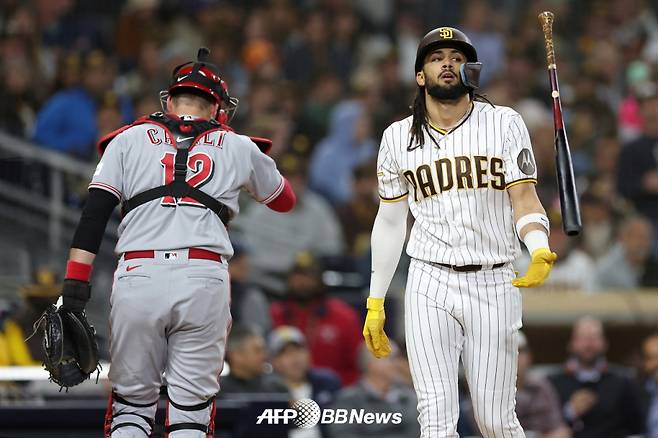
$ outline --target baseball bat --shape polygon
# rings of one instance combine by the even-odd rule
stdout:
[[[582,224],[574,174],[569,145],[563,119],[555,56],[552,25],[554,20],[554,14],[548,10],[538,15],[544,35],[547,58],[547,62],[551,91],[555,136],[556,160],[556,168],[558,180],[558,189],[560,200],[563,230],[568,236],[576,236],[581,232]]]

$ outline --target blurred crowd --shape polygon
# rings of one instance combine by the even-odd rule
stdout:
[[[284,278],[298,252],[307,250],[323,257],[332,257],[334,265],[368,275],[369,232],[378,207],[374,166],[380,134],[387,125],[408,115],[415,86],[413,65],[417,43],[426,31],[440,24],[458,26],[470,36],[484,64],[481,91],[495,104],[511,106],[522,114],[530,132],[540,171],[538,190],[554,226],[550,242],[561,257],[547,287],[587,290],[622,290],[658,284],[658,153],[654,145],[658,136],[658,93],[656,85],[658,58],[658,19],[650,1],[478,0],[451,2],[420,0],[290,0],[246,1],[194,0],[125,0],[98,5],[74,0],[3,0],[0,24],[0,129],[50,149],[93,163],[97,160],[94,144],[102,136],[139,117],[161,109],[158,92],[166,88],[173,67],[192,58],[199,46],[207,45],[231,92],[241,103],[231,125],[240,132],[274,139],[273,153],[302,201],[294,213],[284,217],[248,203],[233,227],[251,249],[254,281],[281,293]],[[567,239],[561,229],[554,159],[553,132],[543,39],[537,20],[537,11],[551,9],[557,16],[554,26],[563,103],[581,202],[584,230],[580,237]],[[85,197],[84,183],[68,187],[69,202],[80,205]],[[23,185],[44,184],[28,167],[18,177]],[[3,166],[3,174],[16,173],[16,166]]]
[[[360,336],[362,293],[369,281],[369,236],[378,206],[375,160],[382,131],[392,122],[407,116],[415,88],[413,65],[418,42],[425,32],[439,25],[456,25],[470,37],[484,65],[481,92],[495,104],[510,106],[520,112],[528,126],[539,170],[538,193],[551,218],[550,244],[560,257],[545,287],[586,291],[625,290],[658,285],[658,10],[649,0],[472,0],[458,2],[439,0],[134,0],[95,2],[69,0],[0,0],[0,130],[69,156],[93,163],[98,159],[94,145],[99,138],[142,115],[160,110],[159,91],[166,89],[173,67],[193,58],[199,46],[207,46],[231,93],[241,101],[231,125],[239,132],[273,139],[272,154],[297,193],[298,203],[292,214],[282,215],[248,201],[232,225],[236,253],[230,264],[235,322],[226,358],[233,371],[223,385],[239,392],[288,391],[295,398],[314,398],[322,407],[335,403],[403,411],[412,418],[401,426],[415,425],[415,406],[402,345],[389,361],[374,361],[363,350]],[[618,374],[605,362],[605,343],[600,323],[587,319],[575,327],[565,371],[547,381],[524,375],[531,362],[528,343],[522,343],[518,404],[520,419],[541,436],[622,436],[587,428],[609,423],[631,435],[647,422],[624,414],[637,401],[633,415],[646,414],[658,437],[658,337],[644,342],[646,380],[631,394],[624,374]],[[560,86],[583,218],[583,234],[569,239],[562,231],[554,160],[553,125],[543,39],[536,13],[548,9],[553,11]],[[35,288],[21,291],[25,304],[17,311],[0,313],[0,364],[38,364],[38,342],[8,354],[9,339],[19,339],[55,291],[55,277],[36,273]],[[0,159],[0,178],[10,178],[32,188],[44,183],[32,168]],[[67,190],[68,202],[79,206],[85,200],[84,184],[75,184]],[[414,436],[415,431],[382,431],[380,436]],[[262,369],[268,359],[279,378],[271,379]],[[475,430],[465,414],[460,426],[465,434]],[[365,434],[361,431],[337,430],[343,438]],[[528,256],[519,258],[517,269],[524,272]],[[326,436],[323,429],[299,437]],[[462,411],[469,413],[467,396]]]
[[[349,422],[321,424],[308,428],[290,430],[289,438],[360,438],[370,435],[387,438],[410,438],[420,436],[413,380],[403,343],[392,342],[392,354],[378,360],[357,340],[354,311],[338,302],[327,302],[328,315],[317,315],[311,328],[309,319],[281,319],[282,306],[274,306],[258,316],[258,321],[242,320],[234,325],[229,335],[225,358],[229,373],[220,378],[221,388],[218,398],[230,402],[257,400],[267,398],[293,401],[312,399],[322,409],[343,409],[397,416],[400,420],[371,424]],[[658,331],[636,341],[637,348],[622,364],[608,361],[609,344],[602,321],[585,315],[574,323],[565,350],[567,354],[563,364],[538,365],[533,362],[532,348],[523,332],[518,333],[518,353],[516,413],[529,438],[584,438],[645,436],[651,438],[658,436]],[[4,319],[5,331],[0,336],[0,365],[36,365],[40,354],[39,342],[24,344],[22,330],[26,330],[20,317]],[[481,437],[475,418],[468,385],[461,371],[459,383],[460,414],[457,431],[463,437]],[[22,289],[21,293],[30,303],[29,318],[54,299],[53,278],[42,272],[38,283]],[[28,386],[2,383],[0,387],[0,405],[11,405],[40,397]],[[295,268],[296,276],[311,278],[316,269],[304,261]],[[238,433],[221,437],[243,436]]]

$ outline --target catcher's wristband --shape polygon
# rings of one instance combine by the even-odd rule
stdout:
[[[65,279],[69,279],[83,281],[87,282],[90,280],[92,269],[92,265],[71,260],[68,260],[67,265]]]

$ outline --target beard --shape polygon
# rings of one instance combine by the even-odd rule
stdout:
[[[455,101],[457,100],[469,92],[469,91],[460,80],[459,82],[453,85],[446,86],[442,86],[437,83],[429,84],[426,85],[427,92],[430,96],[440,101]]]

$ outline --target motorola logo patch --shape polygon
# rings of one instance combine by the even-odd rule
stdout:
[[[524,147],[520,152],[517,158],[517,164],[519,168],[524,174],[529,175],[534,174],[535,170],[535,166],[532,154],[530,150]]]

